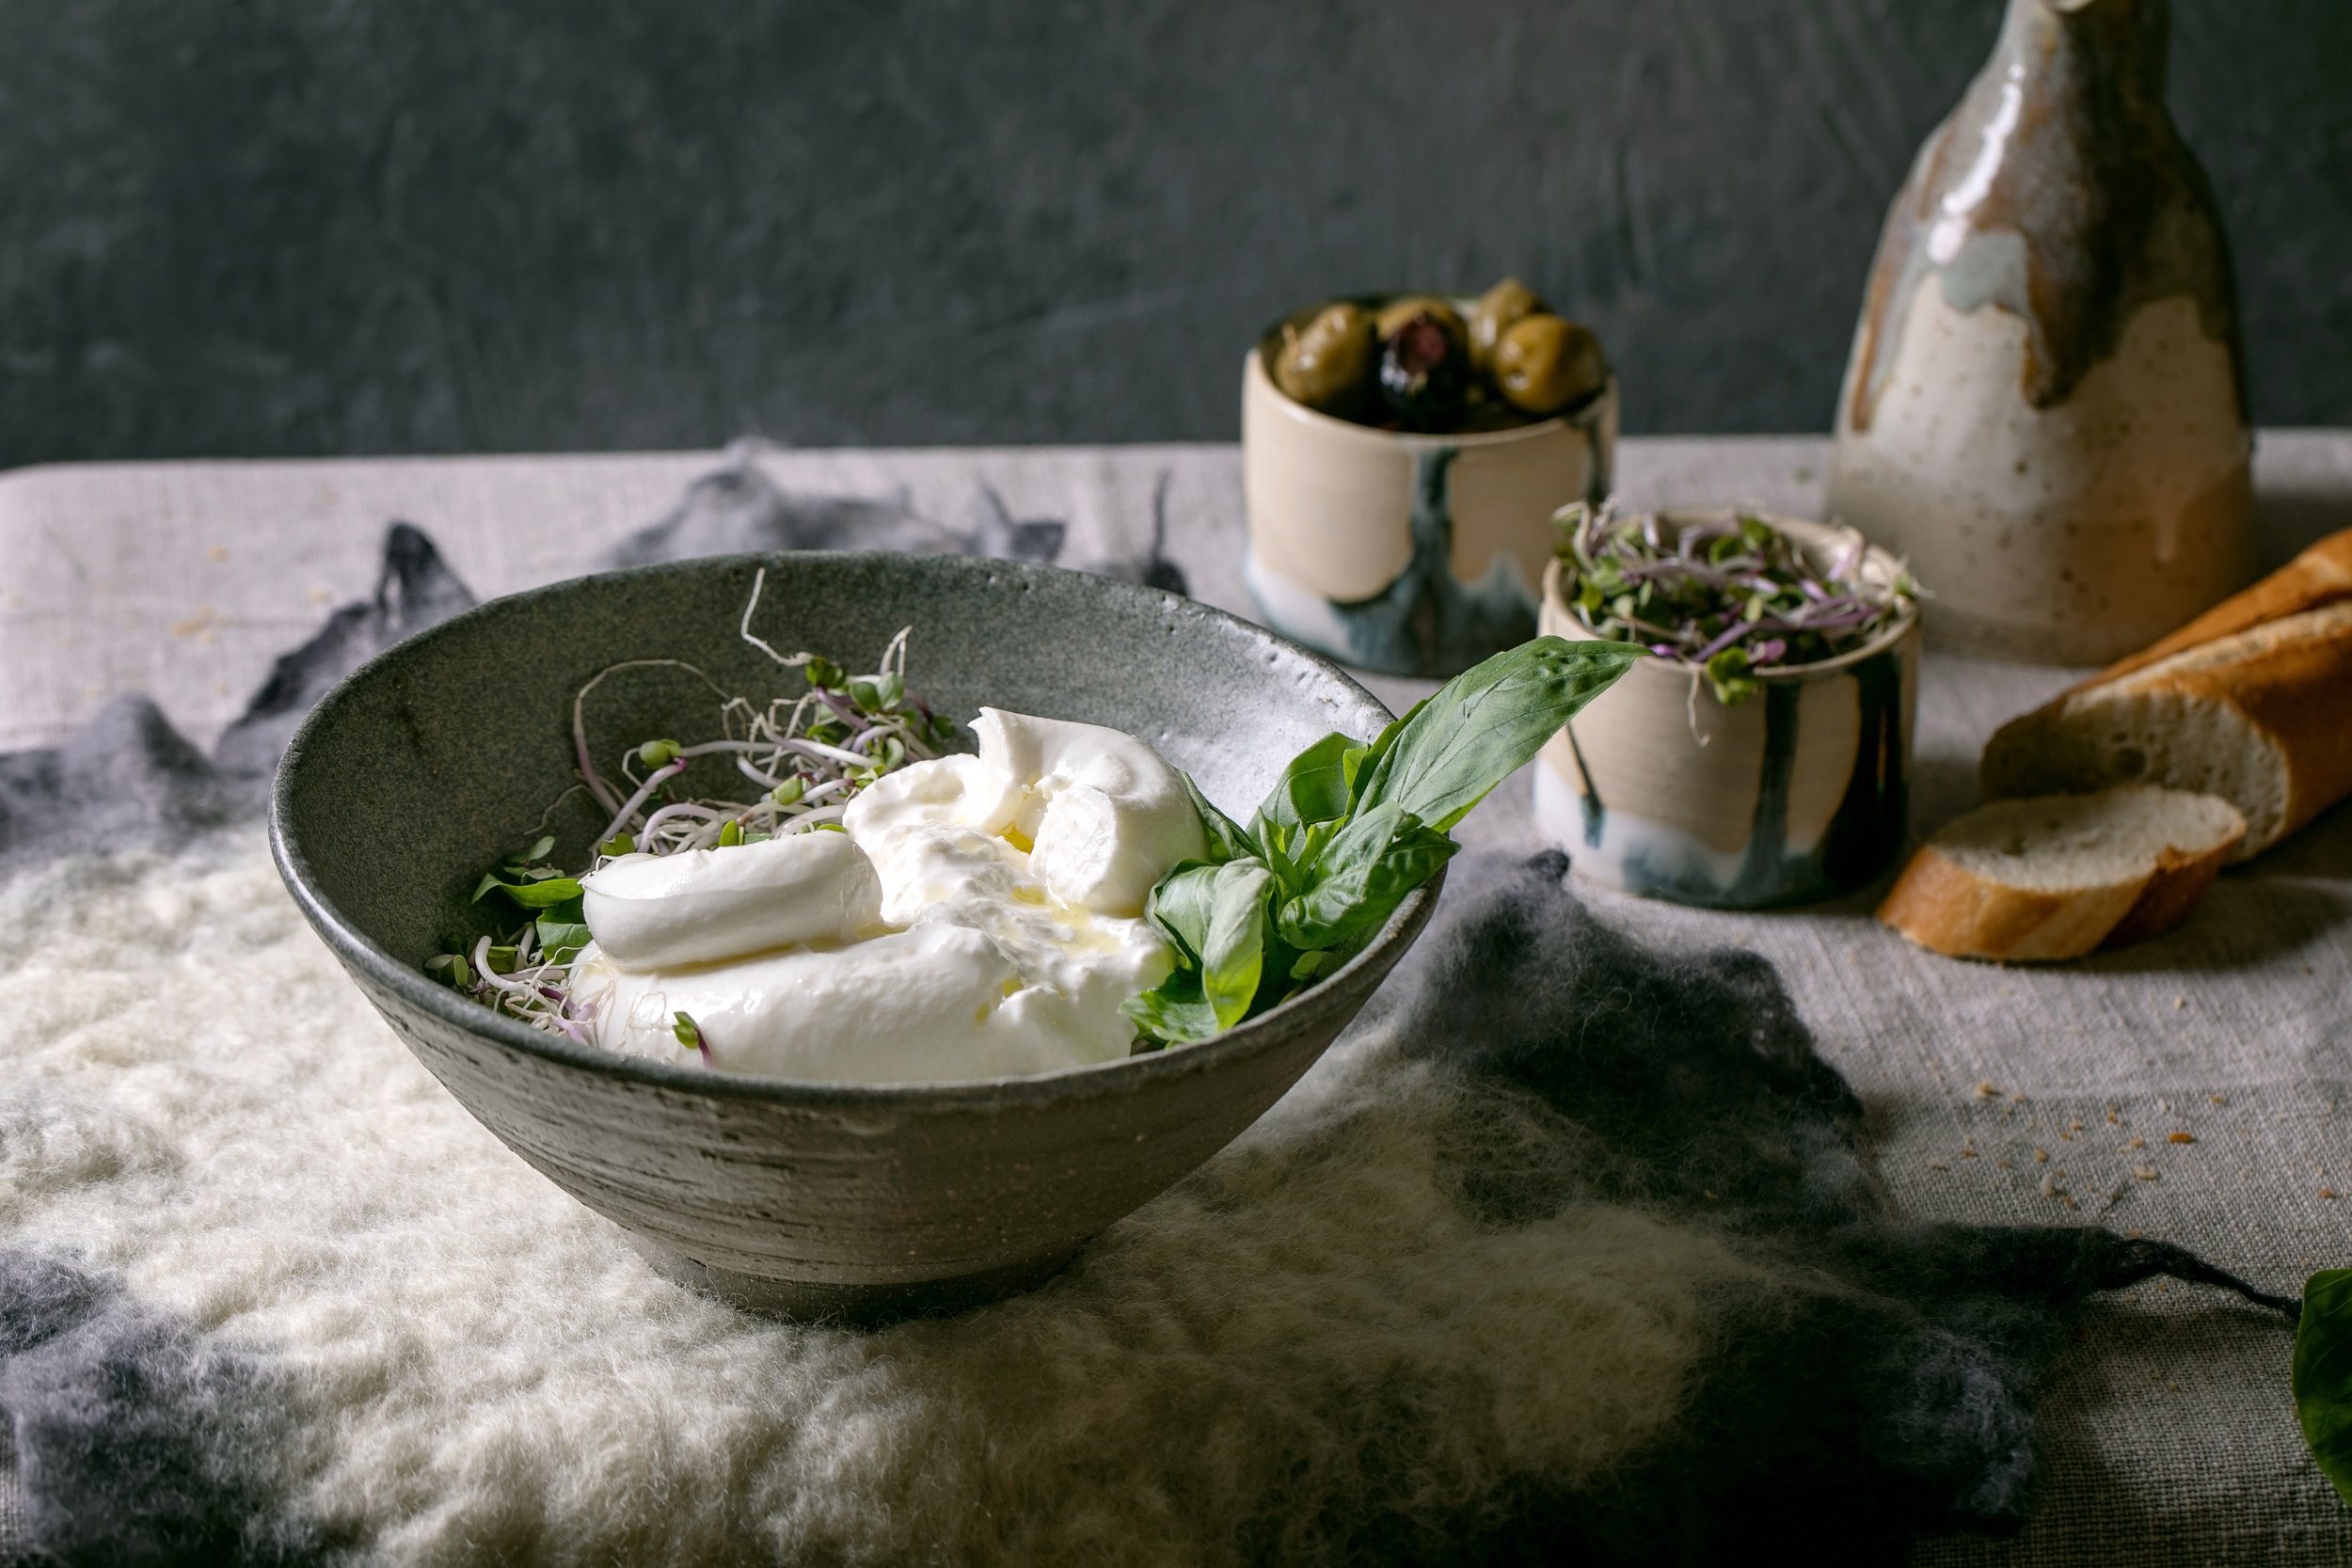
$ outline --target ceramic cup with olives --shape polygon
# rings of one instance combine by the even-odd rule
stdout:
[[[1511,277],[1474,298],[1427,294],[1359,296],[1307,306],[1273,325],[1246,357],[1243,398],[1245,483],[1250,543],[1245,573],[1266,623],[1288,637],[1364,669],[1443,678],[1534,634],[1543,571],[1552,553],[1552,513],[1571,500],[1601,500],[1611,488],[1618,410],[1614,381],[1597,338]]]

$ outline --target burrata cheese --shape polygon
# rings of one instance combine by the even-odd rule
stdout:
[[[840,827],[717,850],[615,857],[583,880],[584,919],[595,938],[575,965],[572,996],[593,1008],[592,1038],[608,1050],[668,1060],[704,1060],[719,1070],[844,1082],[903,1083],[1025,1075],[1113,1060],[1128,1053],[1136,1032],[1121,1005],[1167,977],[1173,957],[1141,914],[1152,889],[1177,863],[1204,853],[1203,829],[1182,778],[1144,742],[1114,729],[984,708],[976,726],[980,754],[914,763],[872,783],[849,803]],[[677,1014],[691,1018],[701,1051],[678,1043]]]

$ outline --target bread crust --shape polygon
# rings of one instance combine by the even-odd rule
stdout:
[[[2191,854],[2169,848],[2160,858],[2158,866],[2125,914],[2098,943],[2098,951],[2122,947],[2162,934],[2185,921],[2213,883],[2238,839],[2234,838],[2204,853]]]
[[[1908,863],[1877,911],[1878,918],[1915,943],[1947,956],[2010,963],[2061,961],[2146,940],[2176,927],[2192,913],[2245,831],[2201,852],[2167,848],[2144,879],[2061,893],[2023,889],[1969,872],[1931,844],[1923,845]]]
[[[2077,894],[2052,894],[2008,886],[1966,871],[1931,844],[1922,846],[1907,863],[1877,911],[1878,918],[1916,944],[1947,956],[2010,962],[2058,960],[2090,953],[2127,916],[2145,884],[2087,890]]]
[[[2162,690],[2190,701],[2233,705],[2255,730],[2276,745],[2286,768],[2286,806],[2276,828],[2259,842],[2248,842],[2244,853],[2258,853],[2352,793],[2352,601],[2299,613],[2241,633],[2206,650],[2211,656],[2229,648],[2232,657],[2190,669],[2151,668],[2132,684],[2135,689]]]
[[[2060,761],[2058,736],[2074,723],[2097,724],[2098,699],[2108,690],[2162,695],[2233,708],[2283,759],[2285,804],[2277,822],[2243,842],[2238,859],[2258,853],[2352,793],[2352,530],[2320,542],[2286,566],[2161,641],[1999,728],[1988,742],[1980,761],[1979,777],[1989,797],[2094,788],[2129,780],[2106,773],[2071,769]],[[2145,781],[2198,788],[2192,781],[2150,775]]]
[[[2308,547],[2285,565],[2217,605],[2144,650],[2124,658],[2072,689],[2080,690],[2119,679],[2189,648],[2240,633],[2271,622],[2352,597],[2352,530],[2344,530]]]

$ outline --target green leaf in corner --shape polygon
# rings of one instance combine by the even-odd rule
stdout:
[[[2292,1391],[2300,1426],[2319,1467],[2347,1502],[2352,1504],[2352,1268],[2316,1272],[2305,1283],[2292,1361]]]
[[[1384,752],[1362,784],[1358,810],[1391,803],[1440,833],[1449,830],[1502,781],[1529,760],[1583,705],[1615,681],[1645,651],[1636,644],[1599,641],[1577,641],[1546,635],[1492,657],[1457,677],[1418,705],[1374,744]]]

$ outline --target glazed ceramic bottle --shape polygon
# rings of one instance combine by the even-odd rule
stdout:
[[[1884,227],[1838,406],[1830,512],[1906,559],[1929,594],[1924,623],[1931,642],[2035,663],[2103,663],[2147,644],[2245,582],[2254,567],[2249,434],[2231,260],[2208,181],[2172,125],[2162,101],[2168,25],[2166,0],[2010,0],[1996,48],[1961,103],[1925,144]]]

